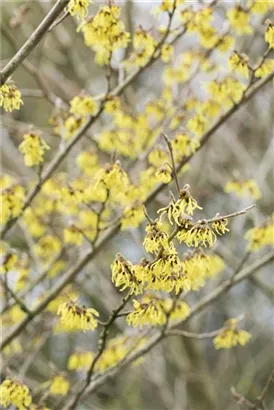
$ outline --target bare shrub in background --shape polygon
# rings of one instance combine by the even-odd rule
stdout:
[[[2,141],[1,207],[2,371],[0,402],[5,407],[14,406],[20,409],[210,409],[270,409],[273,404],[273,283],[271,269],[273,259],[272,144],[273,124],[274,30],[272,1],[183,1],[98,3],[87,0],[3,2],[0,104],[3,108]]]

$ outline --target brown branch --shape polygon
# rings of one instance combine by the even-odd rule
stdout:
[[[272,382],[274,382],[274,371],[273,369],[267,380],[264,386],[260,395],[256,398],[257,402],[257,405],[260,406],[263,402],[269,389]]]
[[[164,138],[166,142],[170,154],[172,165],[172,171],[173,175],[176,185],[179,197],[181,191],[180,187],[177,173],[176,168],[173,151],[171,142],[167,135],[164,132],[163,134]]]
[[[194,333],[182,330],[175,329],[166,332],[167,336],[182,336],[188,338],[199,340],[206,339],[210,339],[218,335],[218,333],[223,329],[218,329],[218,330],[206,333]]]
[[[10,76],[27,57],[31,52],[37,45],[41,40],[47,32],[49,28],[65,7],[69,0],[59,0],[53,7],[40,24],[14,56],[5,67],[1,70],[0,75],[0,85],[4,84]]]
[[[120,311],[123,309],[132,296],[128,293],[123,299],[118,308],[114,310],[108,320],[105,324],[100,336],[98,344],[98,350],[93,360],[87,373],[86,379],[84,384],[82,388],[78,392],[72,400],[67,406],[68,409],[71,410],[75,409],[81,398],[85,392],[91,381],[92,377],[96,364],[102,355],[105,349],[107,342],[107,337],[111,326],[114,322],[118,316]]]

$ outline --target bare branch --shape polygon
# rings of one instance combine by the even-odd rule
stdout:
[[[53,7],[40,24],[14,56],[5,67],[1,70],[0,75],[0,85],[4,84],[10,76],[17,68],[28,56],[41,40],[47,32],[49,28],[65,7],[68,3],[69,0],[59,0]]]

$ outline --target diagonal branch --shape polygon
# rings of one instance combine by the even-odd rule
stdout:
[[[6,82],[9,77],[28,56],[45,35],[52,24],[66,6],[69,0],[59,0],[53,7],[40,24],[14,56],[8,63],[0,72],[0,85],[2,85]]]

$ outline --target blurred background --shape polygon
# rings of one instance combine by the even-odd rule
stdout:
[[[267,265],[251,278],[232,289],[188,323],[184,329],[197,333],[221,328],[227,319],[245,314],[243,327],[253,335],[250,343],[245,347],[216,351],[211,340],[190,340],[178,337],[170,338],[154,348],[138,366],[128,368],[114,380],[109,380],[78,408],[145,410],[168,409],[181,410],[233,410],[238,408],[230,390],[231,386],[251,400],[259,394],[273,366],[273,266]],[[225,185],[235,177],[255,180],[262,195],[256,203],[256,207],[246,215],[231,220],[230,233],[219,240],[214,251],[225,260],[226,269],[198,292],[193,292],[187,299],[191,306],[223,281],[236,269],[246,252],[245,231],[261,223],[273,213],[273,153],[274,97],[273,82],[270,82],[218,130],[191,161],[189,170],[180,176],[181,185],[190,184],[192,193],[203,209],[198,215],[209,218],[219,212],[224,215],[241,209],[255,202],[253,198],[224,192]],[[49,120],[55,109],[38,85],[42,78],[57,107],[68,102],[83,89],[93,95],[101,94],[106,88],[106,70],[94,64],[94,54],[84,43],[82,33],[75,33],[79,22],[69,16],[41,41],[27,60],[33,65],[34,71],[19,67],[12,77],[21,92],[24,103],[20,111],[2,115],[2,172],[7,173],[25,183],[35,179],[33,171],[26,167],[17,148],[30,124],[41,130],[46,140],[52,147],[48,159],[55,154],[61,139],[55,135]],[[138,228],[121,232],[107,244],[96,258],[83,269],[73,287],[80,296],[81,303],[97,308],[104,320],[121,299],[121,294],[111,282],[110,264],[119,251],[135,264],[143,255],[144,223]],[[30,352],[27,342],[37,330],[33,324],[29,326],[22,339],[23,351],[5,357],[5,363],[13,374],[24,374],[24,381],[37,390],[52,374],[54,368],[67,373],[67,359],[76,346],[96,351],[96,333],[79,335],[74,333],[53,335],[43,330],[43,342],[37,352]],[[53,4],[49,1],[3,1],[2,6],[1,66],[3,67],[30,35]],[[133,115],[142,112],[146,104],[159,98],[163,89],[162,78],[163,62],[157,61],[134,80],[121,97],[128,109]],[[139,24],[147,30],[160,24],[149,11],[159,3],[155,1],[129,1],[118,1],[127,30],[132,33]],[[273,14],[252,16],[254,33],[248,36],[236,36],[236,50],[246,53],[254,63],[265,50],[264,34],[266,18],[273,18]],[[83,138],[69,154],[60,169],[72,176],[76,176],[75,159],[81,150],[95,149],[103,164],[112,157],[106,152],[101,152],[90,138]],[[188,93],[198,98],[204,98],[203,82],[209,80],[211,73],[198,73],[188,86]],[[214,7],[214,23],[221,31],[226,25],[225,17],[226,9],[238,1],[219,1]],[[170,184],[148,207],[151,216],[156,217],[157,210],[170,202],[169,190],[175,191]],[[20,251],[28,253],[29,244],[19,227],[9,237],[11,245]],[[175,57],[184,51],[198,46],[196,36],[188,35],[175,43]],[[102,115],[89,132],[95,138],[111,126],[109,117]],[[46,278],[28,297],[33,301],[51,287],[56,278]],[[121,74],[120,62],[131,50],[122,51],[113,62],[113,87]],[[210,55],[212,62],[219,64],[218,74],[223,73],[227,55]],[[125,318],[116,321],[111,333],[113,337],[125,329]],[[263,249],[251,255],[247,264],[260,259],[268,250]],[[266,409],[274,408],[273,388],[266,398]],[[46,329],[51,320],[47,311],[41,318]],[[90,7],[90,15],[94,14],[102,2],[94,2]],[[130,164],[130,159],[117,156],[125,168]],[[201,2],[187,1],[187,5],[198,7]],[[144,164],[135,164],[134,173],[138,173]],[[49,407],[58,408],[58,403],[49,400]],[[76,382],[82,373],[68,377]],[[166,132],[172,137],[176,134],[167,128]],[[32,280],[39,274],[33,269]],[[179,130],[186,130],[183,122]]]

